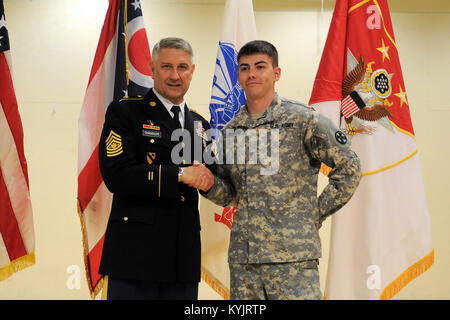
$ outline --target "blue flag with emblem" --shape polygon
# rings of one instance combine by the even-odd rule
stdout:
[[[241,1],[237,0],[228,0],[225,5],[224,22],[216,60],[215,71],[212,84],[212,90],[210,106],[211,119],[210,122],[211,126],[215,131],[213,136],[217,139],[219,136],[219,131],[239,112],[241,108],[246,102],[245,94],[238,82],[237,73],[238,73],[237,54],[239,50],[245,43],[256,39],[256,26],[254,17],[252,1],[250,0]]]
[[[245,94],[238,82],[237,75],[238,70],[237,59],[237,52],[234,43],[219,42],[219,48],[217,57],[215,74],[213,80],[212,93],[210,106],[211,120],[210,122],[212,127],[217,130],[214,136],[218,138],[218,132],[239,112],[241,108],[246,102]]]

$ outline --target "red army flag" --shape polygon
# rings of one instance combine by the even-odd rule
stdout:
[[[409,105],[388,5],[386,0],[337,0],[327,39],[313,88],[309,104],[328,117],[348,135],[352,148],[361,159],[363,178],[351,201],[332,217],[330,253],[325,292],[326,299],[389,299],[401,290],[406,284],[433,265],[434,257],[431,240],[431,230],[415,136],[411,120]]]
[[[88,84],[79,119],[78,178],[78,212],[82,228],[85,266],[89,290],[92,298],[96,296],[102,288],[102,277],[98,272],[103,246],[103,242],[111,207],[112,195],[106,187],[101,177],[98,159],[98,145],[107,107],[113,99],[117,100],[127,96],[144,95],[153,85],[150,67],[151,57],[141,7],[139,0],[130,1],[124,0],[110,0],[94,59]]]

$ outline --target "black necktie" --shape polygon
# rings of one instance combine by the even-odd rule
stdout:
[[[175,105],[173,106],[172,106],[171,110],[174,114],[174,116],[173,118],[177,128],[181,128],[181,124],[180,122],[179,115],[180,111],[181,111],[179,106]]]

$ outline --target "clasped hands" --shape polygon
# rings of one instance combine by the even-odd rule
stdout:
[[[200,164],[198,161],[194,161],[192,166],[183,167],[183,173],[180,177],[180,182],[189,185],[189,186],[200,190],[206,192],[211,188],[214,183],[214,176],[208,168],[204,164]]]

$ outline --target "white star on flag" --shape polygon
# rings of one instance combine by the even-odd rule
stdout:
[[[0,30],[3,26],[4,27],[6,28],[6,22],[5,17],[3,14],[0,20]]]
[[[137,8],[141,9],[139,0],[136,0],[132,3],[130,4],[133,5],[135,10],[139,9]]]

